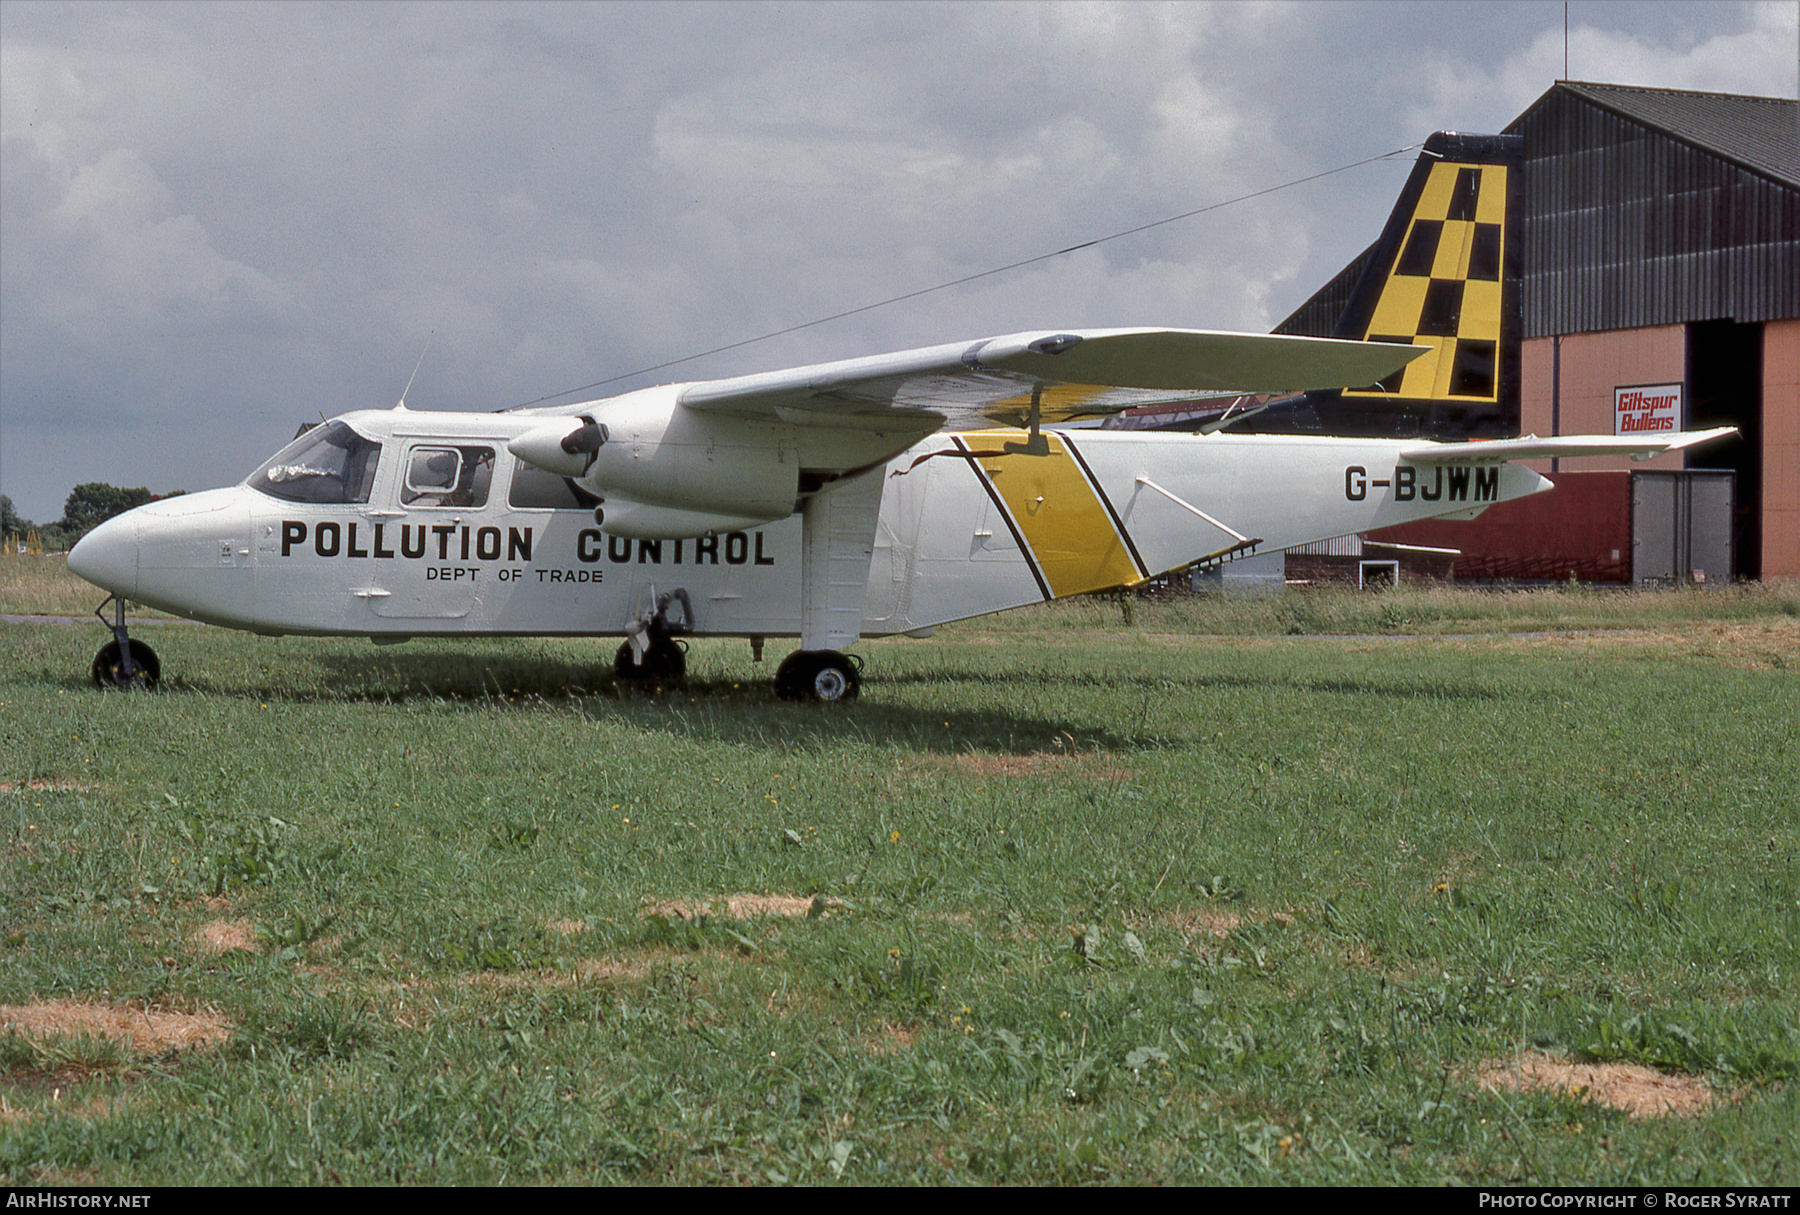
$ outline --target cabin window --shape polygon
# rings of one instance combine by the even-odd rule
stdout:
[[[562,477],[522,461],[516,460],[509,489],[509,505],[515,508],[535,509],[590,510],[601,503],[601,498],[583,489],[570,478]]]
[[[478,508],[486,505],[495,461],[495,448],[488,446],[416,446],[408,451],[401,502],[408,506]]]
[[[368,502],[381,449],[380,444],[364,436],[342,421],[334,421],[307,430],[284,448],[248,479],[249,486],[284,501],[320,504],[351,504]]]

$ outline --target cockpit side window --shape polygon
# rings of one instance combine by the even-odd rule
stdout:
[[[488,446],[421,446],[409,449],[401,493],[402,504],[410,506],[480,508],[486,505],[495,464],[495,448]]]
[[[306,431],[250,476],[247,485],[281,500],[320,504],[356,504],[368,502],[381,449],[380,444],[360,434],[342,421],[333,421]]]

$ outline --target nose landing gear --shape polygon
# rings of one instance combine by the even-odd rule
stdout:
[[[125,601],[115,596],[110,596],[95,609],[95,615],[106,625],[105,609],[110,602],[115,606],[113,622],[107,625],[114,633],[114,640],[102,647],[93,661],[91,675],[96,687],[124,689],[135,687],[153,690],[160,680],[160,662],[154,651],[145,642],[129,640],[125,622]]]

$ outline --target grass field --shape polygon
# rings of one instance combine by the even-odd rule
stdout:
[[[163,657],[164,692],[102,695],[86,683],[99,626],[0,625],[0,1023],[0,1183],[1042,1182],[1800,1184],[1800,796],[1800,594],[1790,589],[1688,594],[1310,594],[1251,604],[1077,602],[955,626],[930,641],[867,642],[863,700],[837,709],[781,704],[741,644],[697,643],[686,689],[656,696],[613,687],[610,642],[413,643],[261,639],[168,623],[139,630]],[[30,599],[0,570],[0,610],[86,614],[96,596],[35,575]]]

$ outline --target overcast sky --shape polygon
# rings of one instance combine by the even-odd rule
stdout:
[[[1051,4],[42,4],[3,0],[0,21],[0,488],[28,518],[53,521],[76,482],[193,490],[236,482],[310,419],[395,403],[429,336],[432,342],[407,402],[414,409],[502,408],[763,334],[1417,144],[1432,130],[1499,131],[1564,73],[1561,0],[1497,3]],[[1029,329],[1138,324],[1266,331],[1375,237],[1410,164],[1408,154],[1050,261],[593,391],[590,398],[662,380],[705,378]],[[1796,3],[1606,3],[1572,3],[1568,70],[1572,79],[1795,96]]]

